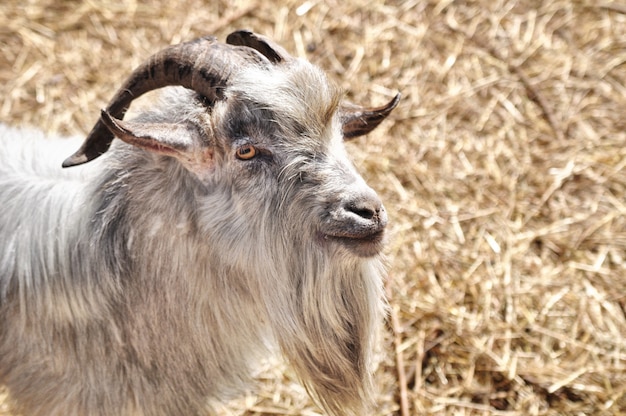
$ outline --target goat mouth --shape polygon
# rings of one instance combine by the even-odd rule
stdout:
[[[385,239],[385,229],[374,232],[361,234],[357,233],[321,233],[320,237],[324,242],[328,241],[337,243],[344,247],[353,253],[360,257],[372,257],[380,253],[383,247]]]

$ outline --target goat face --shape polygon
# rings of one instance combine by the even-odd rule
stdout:
[[[267,217],[264,221],[284,223],[285,230],[274,230],[281,233],[297,234],[300,239],[311,235],[318,246],[331,250],[341,248],[359,256],[371,256],[378,253],[382,245],[387,218],[384,207],[374,191],[368,187],[349,161],[343,143],[342,124],[337,104],[338,98],[336,90],[320,72],[306,62],[294,61],[287,68],[244,71],[236,77],[232,88],[227,90],[224,105],[214,108],[214,134],[216,146],[221,148],[213,168],[216,172],[214,186],[230,182],[235,190],[231,193],[250,200],[237,204],[241,209],[254,211],[237,213],[248,218],[259,215],[262,201],[267,201]]]

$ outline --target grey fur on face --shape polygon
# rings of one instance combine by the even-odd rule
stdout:
[[[40,133],[0,126],[0,196],[4,204],[0,219],[0,383],[7,385],[15,409],[29,415],[204,415],[209,399],[226,399],[245,387],[255,364],[277,346],[321,406],[334,415],[362,415],[372,400],[372,354],[384,314],[382,246],[388,217],[380,200],[349,162],[342,140],[373,130],[397,103],[397,97],[384,107],[368,109],[342,103],[338,90],[320,70],[305,61],[289,57],[283,49],[264,38],[243,30],[223,45],[210,38],[169,48],[133,73],[120,91],[136,88],[137,94],[172,84],[184,86],[165,89],[161,101],[131,121],[121,120],[131,101],[119,91],[79,150],[64,162],[64,167],[92,162],[65,170],[57,168],[74,140],[44,139]],[[172,70],[178,52],[190,79],[178,79],[184,71]],[[213,59],[210,65],[188,60],[199,55]]]

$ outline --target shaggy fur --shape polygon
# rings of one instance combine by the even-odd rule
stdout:
[[[315,398],[329,412],[336,415],[363,415],[371,400],[372,351],[384,312],[380,247],[365,256],[349,244],[329,237],[319,230],[345,230],[338,210],[358,200],[378,201],[348,160],[343,147],[340,118],[336,113],[340,95],[321,72],[304,61],[295,60],[286,68],[248,68],[235,75],[225,93],[226,98],[209,109],[195,93],[179,88],[169,88],[152,111],[139,115],[138,122],[176,123],[202,138],[202,143],[183,160],[115,141],[111,150],[93,163],[61,171],[59,163],[79,145],[75,140],[44,139],[40,133],[0,127],[0,379],[7,386],[15,408],[27,415],[199,415],[207,412],[207,398],[226,398],[248,383],[252,365],[277,345]],[[250,161],[234,157],[237,147],[252,143],[260,154]]]

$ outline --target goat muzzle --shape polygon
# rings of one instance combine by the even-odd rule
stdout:
[[[383,247],[385,236],[385,231],[388,221],[386,210],[377,195],[369,189],[367,192],[344,199],[327,213],[327,218],[323,221],[320,233],[324,242],[328,241],[340,244],[359,257],[369,257],[379,254]]]

